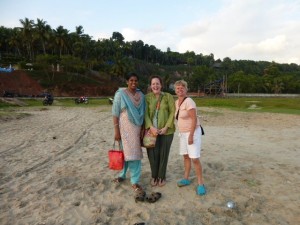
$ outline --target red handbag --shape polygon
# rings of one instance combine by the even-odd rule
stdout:
[[[109,163],[109,169],[116,170],[121,170],[123,169],[125,160],[124,159],[124,155],[123,151],[120,146],[120,141],[119,144],[119,150],[115,149],[115,142],[113,145],[113,149],[112,149],[108,151]]]

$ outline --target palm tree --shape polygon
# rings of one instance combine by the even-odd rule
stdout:
[[[281,93],[282,91],[283,89],[284,91],[284,84],[281,79],[281,78],[276,77],[278,78],[274,78],[272,86],[272,88],[271,88],[274,93],[277,94]]]
[[[71,44],[71,51],[73,56],[76,57],[80,56],[81,50],[82,52],[83,45],[80,39],[80,38],[84,31],[82,26],[78,26],[77,28],[76,26],[76,31],[69,34],[69,36]]]
[[[82,26],[80,25],[78,26],[76,26],[76,33],[78,36],[82,36],[80,35],[84,34],[84,30]]]
[[[33,54],[32,48],[33,34],[34,21],[27,18],[26,17],[23,21],[22,19],[19,20],[20,22],[23,26],[23,28],[21,28],[23,37],[24,39],[28,55],[30,60],[33,60],[34,55]]]
[[[68,30],[63,28],[63,26],[59,26],[55,31],[54,29],[55,36],[55,40],[57,45],[59,49],[59,54],[60,58],[62,56],[62,52],[63,50],[67,45],[68,35],[69,31]]]
[[[21,42],[21,33],[19,28],[14,28],[11,33],[11,37],[10,35],[8,42],[9,46],[13,47],[17,53],[18,56],[21,56],[20,46]]]
[[[42,19],[37,19],[37,23],[34,25],[35,29],[35,37],[39,40],[41,41],[43,49],[43,53],[46,54],[46,50],[45,43],[49,39],[51,31],[51,29],[50,25],[47,25],[47,22]]]

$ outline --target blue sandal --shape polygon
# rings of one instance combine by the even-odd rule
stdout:
[[[187,179],[183,179],[177,182],[177,186],[180,187],[187,186],[191,184],[191,181]]]
[[[205,184],[201,185],[198,185],[197,188],[197,194],[201,196],[205,195],[206,193],[206,189],[204,185]]]

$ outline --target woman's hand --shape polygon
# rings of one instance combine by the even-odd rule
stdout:
[[[167,133],[168,127],[163,127],[165,128],[160,129],[158,132],[159,135],[163,135]]]
[[[158,135],[159,134],[159,130],[156,128],[152,126],[150,128],[151,133],[155,135]]]
[[[114,137],[115,141],[120,141],[121,139],[121,137],[119,127],[115,127],[115,133]]]

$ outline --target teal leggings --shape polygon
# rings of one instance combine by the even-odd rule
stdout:
[[[141,172],[141,160],[134,160],[132,161],[125,161],[124,167],[120,174],[119,173],[119,177],[126,179],[126,174],[128,169],[129,169],[131,177],[130,178],[131,184],[138,184],[140,180]]]

